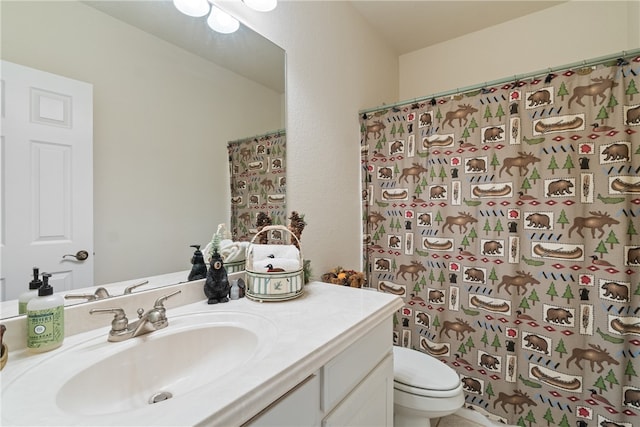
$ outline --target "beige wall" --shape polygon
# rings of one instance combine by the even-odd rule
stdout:
[[[226,145],[227,141],[283,128],[282,95],[241,77],[77,2],[12,2],[2,1],[2,59],[91,83],[94,87],[94,188],[96,284],[190,268],[191,244],[206,244],[219,223],[228,221],[230,196]]]
[[[399,95],[401,100],[417,98],[500,79],[594,58],[640,47],[640,1],[586,1],[580,0],[569,2],[458,38],[400,56],[399,61]]]

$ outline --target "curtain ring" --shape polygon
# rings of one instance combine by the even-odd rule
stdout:
[[[544,81],[547,84],[551,83],[551,82],[553,78],[552,73],[552,69],[550,68],[548,68],[548,73]]]

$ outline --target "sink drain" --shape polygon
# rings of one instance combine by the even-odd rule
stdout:
[[[172,393],[166,391],[163,391],[155,393],[148,400],[149,404],[153,404],[161,402],[169,399],[173,397]]]

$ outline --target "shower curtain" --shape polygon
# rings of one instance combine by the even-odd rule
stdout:
[[[250,241],[256,233],[256,218],[259,213],[264,213],[270,218],[272,225],[286,225],[286,212],[286,136],[284,129],[260,136],[241,139],[228,143],[231,192],[231,217],[230,224],[233,241]]]
[[[365,113],[360,117],[364,264],[372,288],[404,297],[405,305],[394,318],[394,344],[416,349],[436,357],[459,373],[465,392],[465,405],[496,420],[523,426],[640,426],[640,81],[640,56],[586,68],[572,69],[444,98],[412,102]]]

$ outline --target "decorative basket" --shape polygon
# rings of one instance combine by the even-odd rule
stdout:
[[[266,226],[253,237],[246,251],[246,273],[247,283],[245,296],[256,301],[283,301],[297,298],[303,294],[304,277],[302,252],[293,245],[262,245],[254,243],[260,234],[276,230],[288,233],[300,244],[298,239],[286,226],[277,225],[273,226]],[[292,271],[284,271],[272,272],[258,271],[258,266],[254,263],[265,260],[256,259],[256,252],[267,252],[271,249],[279,248],[282,252],[297,253],[297,268]],[[278,258],[273,258],[276,263]]]

